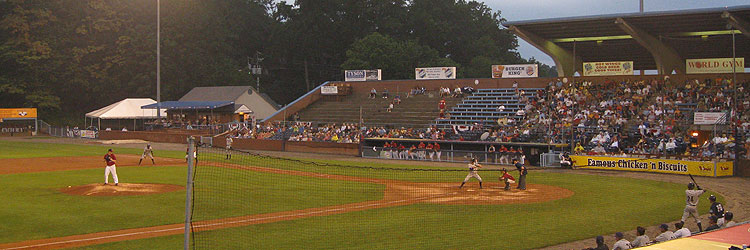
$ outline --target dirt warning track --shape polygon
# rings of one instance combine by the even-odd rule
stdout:
[[[483,190],[469,184],[462,189],[458,188],[459,183],[420,183],[329,174],[236,165],[215,164],[209,163],[209,165],[262,172],[361,182],[382,184],[386,186],[383,199],[375,201],[369,201],[321,207],[218,219],[212,220],[193,222],[193,231],[202,231],[276,222],[311,217],[332,215],[364,210],[407,205],[421,203],[473,205],[478,204],[504,204],[540,202],[564,198],[574,195],[572,191],[559,187],[537,184],[529,184],[527,191],[513,190],[505,191],[500,188],[500,183],[486,182]],[[184,233],[184,224],[166,225],[95,233],[10,243],[0,244],[0,249],[54,249],[85,246],[113,242],[180,234]]]

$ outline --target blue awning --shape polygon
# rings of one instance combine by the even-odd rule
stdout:
[[[141,109],[157,109],[157,105],[158,106],[163,109],[214,109],[223,107],[235,104],[231,101],[167,101],[165,102],[157,103],[141,106]]]

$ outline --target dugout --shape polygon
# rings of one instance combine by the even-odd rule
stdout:
[[[509,149],[512,148],[520,152],[517,154],[509,154],[510,159],[517,158],[521,155],[526,155],[526,165],[533,166],[540,166],[540,156],[544,153],[552,151],[556,151],[569,146],[567,144],[530,143],[512,142],[461,141],[447,141],[414,139],[396,138],[366,138],[361,143],[361,156],[364,158],[384,158],[382,153],[384,149],[383,147],[386,142],[394,142],[404,145],[407,149],[414,145],[418,145],[422,142],[426,144],[429,143],[438,143],[441,147],[442,154],[441,161],[456,162],[466,162],[469,158],[473,157],[477,158],[480,162],[487,164],[499,164],[499,160],[503,153],[497,152],[489,152],[488,150],[492,145],[498,150],[503,146]]]
[[[2,108],[0,111],[0,136],[28,136],[35,135],[38,131],[37,112],[37,108]]]
[[[243,105],[236,106],[233,101],[168,101],[166,102],[156,103],[142,106],[141,109],[157,109],[157,105],[161,109],[166,109],[166,122],[173,123],[178,123],[186,125],[190,124],[193,127],[204,126],[212,124],[226,123],[236,121],[239,117],[240,113],[248,112],[252,112]]]

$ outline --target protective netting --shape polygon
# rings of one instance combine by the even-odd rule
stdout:
[[[463,188],[458,188],[469,172],[467,164],[455,164],[451,166],[433,167],[390,165],[367,161],[342,164],[336,161],[291,159],[216,148],[197,148],[197,165],[194,169],[193,204],[191,223],[192,231],[192,245],[194,249],[330,249],[334,248],[399,249],[413,246],[424,249],[426,240],[440,245],[443,240],[434,240],[438,236],[448,239],[462,239],[464,225],[471,224],[472,229],[491,230],[497,225],[495,219],[480,219],[481,213],[495,213],[504,204],[518,202],[533,191],[504,190],[504,185],[498,179],[502,171],[481,169],[478,173],[484,180],[482,190],[476,178],[472,178]],[[452,242],[457,248],[470,247],[460,241]],[[392,241],[393,237],[419,240],[400,240]],[[510,171],[514,176],[518,178],[518,171]],[[547,192],[542,189],[533,192]]]

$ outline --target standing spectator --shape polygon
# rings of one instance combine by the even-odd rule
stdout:
[[[631,246],[634,248],[646,246],[650,240],[648,236],[644,234],[646,231],[644,227],[638,226],[637,229],[637,234],[638,236],[631,242]]]
[[[660,227],[661,234],[656,237],[654,241],[655,242],[663,242],[668,241],[674,239],[674,233],[668,230],[668,225],[666,224],[661,224]]]
[[[613,246],[612,250],[627,250],[632,248],[631,243],[625,239],[622,232],[616,232],[615,235],[616,242]]]
[[[676,239],[680,238],[687,237],[691,236],[691,233],[689,229],[688,228],[684,228],[684,223],[682,222],[678,222],[674,224],[676,230],[673,237]]]

